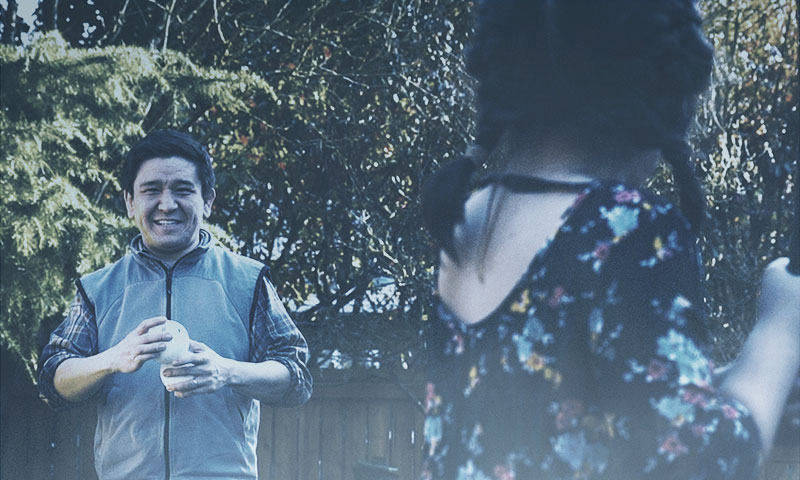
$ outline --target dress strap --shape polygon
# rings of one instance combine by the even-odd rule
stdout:
[[[569,191],[580,192],[591,186],[594,182],[575,182],[547,179],[535,176],[509,173],[492,173],[483,177],[476,182],[476,188],[481,188],[488,185],[493,184],[502,186],[516,193],[533,193],[549,191]]]

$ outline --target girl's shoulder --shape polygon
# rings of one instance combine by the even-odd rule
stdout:
[[[573,223],[583,225],[584,230],[591,230],[598,234],[610,235],[615,244],[634,233],[640,232],[644,234],[652,230],[667,229],[677,229],[687,232],[691,231],[690,223],[675,204],[668,198],[647,189],[629,186],[622,183],[598,181],[578,198],[569,213],[573,215]]]

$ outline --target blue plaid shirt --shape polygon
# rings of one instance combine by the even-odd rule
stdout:
[[[255,363],[272,360],[282,363],[289,370],[291,377],[291,385],[286,394],[276,405],[300,405],[311,397],[312,379],[306,365],[309,355],[307,343],[299,330],[294,324],[270,281],[264,276],[256,292],[256,311],[249,336],[250,342],[249,361]],[[44,348],[39,361],[38,372],[39,389],[42,397],[50,406],[57,409],[65,408],[73,404],[58,394],[54,386],[55,371],[64,360],[75,357],[79,359],[98,354],[97,337],[97,324],[92,309],[79,291],[69,309],[67,317],[51,335],[48,343]]]

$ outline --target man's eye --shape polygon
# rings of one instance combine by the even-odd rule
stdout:
[[[177,193],[183,195],[189,195],[195,192],[194,191],[193,189],[178,189]]]

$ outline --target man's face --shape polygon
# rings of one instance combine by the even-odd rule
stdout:
[[[128,216],[133,219],[141,233],[146,248],[153,254],[166,261],[174,261],[195,248],[199,242],[199,231],[204,217],[209,216],[215,195],[214,191],[209,192],[208,198],[203,197],[201,184],[196,167],[191,161],[178,157],[154,158],[144,161],[141,165],[134,181],[132,194],[124,192]]]

